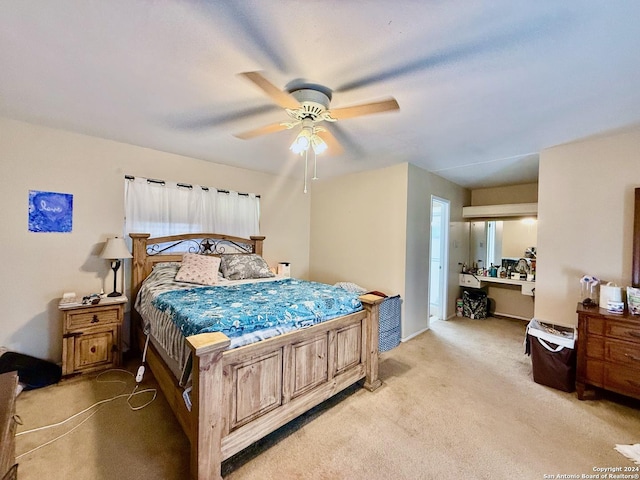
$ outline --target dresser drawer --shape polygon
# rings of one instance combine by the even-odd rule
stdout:
[[[608,337],[637,342],[640,343],[640,325],[636,325],[628,323],[619,322],[611,321],[607,321],[606,333]]]
[[[603,337],[593,336],[589,336],[586,340],[586,355],[588,358],[599,359],[605,359],[605,341]]]
[[[604,388],[637,398],[640,398],[640,370],[631,368],[623,367],[619,365],[609,364],[605,364],[604,371],[605,376],[604,383]]]
[[[68,312],[65,318],[65,328],[68,330],[72,330],[108,324],[117,324],[121,322],[120,313],[121,309],[117,306],[112,307],[93,308],[89,310],[80,310],[72,312]]]
[[[604,387],[604,361],[598,360],[587,359],[585,363],[585,367],[583,371],[584,376],[583,381],[591,385],[599,387]]]
[[[478,278],[473,275],[469,274],[461,274],[463,273],[459,274],[459,284],[460,286],[476,288],[480,288],[481,286],[481,282]]]
[[[640,376],[640,346],[636,344],[612,340],[607,340],[605,343],[605,358],[608,362],[612,362],[630,367],[631,368],[637,368]]]
[[[587,334],[592,335],[597,335],[602,336],[605,332],[605,323],[604,319],[591,316],[586,316],[586,328]]]

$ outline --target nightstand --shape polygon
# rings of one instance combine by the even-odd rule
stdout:
[[[99,303],[94,305],[72,304],[60,304],[59,308],[63,313],[63,347],[62,370],[63,377],[91,373],[105,369],[119,367],[122,359],[121,332],[124,315],[124,306],[128,299],[124,296],[119,297],[107,297],[101,298]]]

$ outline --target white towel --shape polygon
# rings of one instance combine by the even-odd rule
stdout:
[[[623,455],[628,458],[635,462],[635,463],[640,465],[640,444],[628,445],[624,445],[616,444],[615,449],[616,450]]]

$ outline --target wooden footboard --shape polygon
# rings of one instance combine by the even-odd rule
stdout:
[[[378,375],[378,306],[384,298],[371,295],[361,297],[366,310],[311,327],[240,348],[225,351],[230,341],[222,334],[203,334],[186,338],[194,354],[194,385],[192,393],[193,408],[189,435],[192,447],[191,459],[192,479],[220,479],[221,462],[364,377],[366,389],[374,390],[381,385]]]

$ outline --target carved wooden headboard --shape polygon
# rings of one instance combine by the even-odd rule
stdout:
[[[131,277],[131,295],[134,302],[142,282],[151,272],[155,263],[168,262],[180,262],[185,252],[209,255],[220,255],[224,253],[254,253],[262,256],[264,236],[252,236],[248,239],[226,235],[206,233],[192,233],[151,238],[149,233],[133,233],[129,234],[133,241],[133,255]]]

